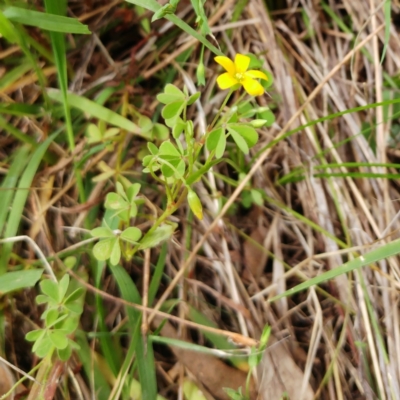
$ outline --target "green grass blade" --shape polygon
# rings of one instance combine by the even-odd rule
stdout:
[[[148,303],[150,306],[153,302],[157,293],[161,280],[164,270],[166,260],[167,250],[167,245],[168,244],[164,243],[161,248],[161,252],[160,252],[156,267],[152,277],[151,282],[149,286],[148,299]]]
[[[175,15],[171,14],[164,17],[172,22],[182,30],[198,40],[203,44],[216,55],[223,56],[224,54],[220,50],[210,43],[207,39],[192,28],[182,20]],[[125,0],[128,2],[142,7],[153,12],[158,11],[161,7],[156,0]]]
[[[22,26],[16,23],[15,25],[8,20],[0,10],[0,36],[2,36],[8,41],[19,46],[29,61],[38,78],[39,83],[42,89],[44,90],[46,79],[40,67],[39,69],[39,62],[35,58],[31,52],[28,43],[36,43],[27,33]],[[47,96],[45,92],[44,93],[45,100],[47,100]]]
[[[26,9],[12,6],[9,6],[3,12],[4,16],[11,21],[20,23],[26,25],[33,26],[45,30],[57,32],[76,34],[90,34],[88,27],[80,22],[76,19],[58,15],[52,15],[41,12]]]
[[[29,159],[30,146],[23,146],[16,151],[13,161],[3,182],[0,188],[0,238],[4,230],[4,225],[9,209],[11,203],[16,193],[15,189],[19,178],[25,166]]]
[[[364,255],[359,257],[329,271],[325,272],[320,275],[310,279],[288,290],[283,293],[272,298],[268,301],[272,302],[284,297],[287,297],[316,285],[320,284],[337,277],[337,276],[348,273],[356,269],[369,265],[386,258],[396,255],[400,253],[400,239],[398,239],[369,252]]]
[[[5,231],[5,238],[16,236],[26,201],[29,193],[29,189],[35,176],[40,163],[44,156],[48,147],[58,134],[58,131],[50,136],[42,143],[38,147],[33,154],[28,164],[19,181],[18,188],[14,197],[13,206],[9,214]],[[0,276],[6,272],[13,244],[11,243],[5,243],[2,248],[0,259]]]
[[[141,387],[142,387],[142,399],[155,400],[157,396],[157,383],[155,373],[155,364],[153,352],[151,348],[151,344],[147,339],[147,337],[143,337],[140,332],[141,320],[141,312],[130,307],[126,307],[126,311],[129,319],[129,323],[132,328],[133,336],[131,340],[135,340],[135,349]],[[141,302],[141,297],[135,285],[125,269],[118,265],[111,268],[111,270],[118,285],[123,299],[133,303],[140,304]]]
[[[95,298],[96,304],[96,312],[98,316],[99,329],[103,334],[98,337],[101,350],[114,376],[117,376],[122,364],[122,353],[120,344],[110,335],[105,320],[107,315],[103,304],[103,300],[100,295],[96,294]],[[95,285],[98,289],[102,289],[102,282],[105,263],[93,259],[93,272]],[[118,228],[119,218],[113,217],[114,211],[112,210],[106,210],[103,221],[102,226],[107,226],[114,230]]]
[[[43,109],[40,105],[20,103],[5,103],[0,105],[0,114],[6,114],[10,115],[23,117],[30,116],[43,116]]]
[[[31,64],[28,60],[24,59],[26,60],[21,60],[20,65],[17,66],[13,68],[8,72],[1,77],[0,82],[0,90],[4,90],[5,89],[23,76],[27,72],[31,69]]]
[[[322,122],[329,121],[347,114],[355,113],[360,111],[364,111],[382,106],[387,106],[396,104],[400,103],[400,98],[395,99],[387,100],[377,103],[373,103],[362,106],[351,108],[335,113],[330,114],[324,117],[319,118],[311,121],[294,129],[289,131],[275,139],[270,142],[261,149],[252,157],[251,162],[252,164],[267,148],[272,148],[280,142],[284,140],[298,132]],[[392,115],[388,120],[392,119],[399,116]]]
[[[128,119],[107,108],[100,105],[90,100],[78,95],[71,93],[67,93],[67,101],[71,106],[91,115],[92,116],[104,121],[111,125],[112,125],[136,134],[140,134],[140,128],[135,124]],[[54,100],[61,102],[63,98],[61,93],[57,90],[51,88],[48,92],[49,97]]]
[[[64,36],[61,32],[50,32],[50,36],[58,75],[58,80],[62,96],[62,102],[64,109],[67,133],[67,137],[71,153],[75,149],[75,144],[72,123],[69,106],[67,99],[67,87],[68,83],[67,68],[66,52]],[[66,14],[66,0],[60,0],[56,1],[48,0],[44,0],[46,10],[49,14],[62,15]]]
[[[7,273],[2,276],[0,282],[0,296],[15,290],[32,287],[38,282],[43,273],[44,269],[34,269],[30,270],[25,270],[10,272]]]
[[[108,400],[111,392],[106,378],[103,374],[99,367],[98,363],[93,358],[93,354],[92,350],[88,344],[85,332],[78,330],[75,333],[75,339],[80,347],[79,353],[78,353],[80,361],[82,362],[85,373],[89,380],[91,385],[92,393],[96,394],[96,399],[101,400]]]

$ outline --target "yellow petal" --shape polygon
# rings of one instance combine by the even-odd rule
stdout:
[[[221,90],[227,89],[233,86],[238,83],[238,80],[236,79],[228,73],[223,73],[217,78],[217,82]]]
[[[246,92],[252,96],[259,96],[263,94],[264,94],[264,89],[259,82],[251,78],[245,77],[241,82]]]
[[[234,64],[235,64],[236,72],[239,73],[244,73],[247,69],[250,63],[250,57],[243,55],[238,53],[237,55],[236,53]]]
[[[262,71],[254,70],[250,70],[246,72],[245,71],[245,76],[251,78],[259,78],[268,81],[268,76],[264,73]]]
[[[213,59],[224,68],[227,72],[233,76],[235,73],[235,66],[232,60],[227,57],[223,56],[218,56]]]

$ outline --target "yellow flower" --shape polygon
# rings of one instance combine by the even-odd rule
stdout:
[[[224,56],[219,56],[215,57],[215,61],[223,67],[227,72],[223,73],[216,79],[220,89],[227,89],[237,84],[239,84],[243,86],[246,92],[252,96],[258,96],[264,94],[264,89],[260,83],[255,79],[260,78],[258,79],[269,80],[266,74],[257,70],[247,70],[250,63],[250,57],[240,54],[236,54],[234,62],[230,59]]]

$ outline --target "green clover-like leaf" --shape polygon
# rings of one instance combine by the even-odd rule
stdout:
[[[59,282],[58,285],[59,299],[60,303],[64,298],[69,286],[70,279],[68,274],[65,274]]]
[[[25,336],[25,338],[26,340],[31,342],[39,340],[46,334],[46,331],[43,329],[38,329],[28,332]]]
[[[51,341],[48,336],[47,331],[46,333],[41,339],[36,341],[33,346],[32,350],[38,357],[43,358],[49,354],[54,348],[54,347]]]
[[[168,139],[170,133],[168,128],[164,125],[159,123],[157,123],[153,125],[152,134],[152,138],[156,140],[163,141]]]
[[[139,241],[142,236],[142,234],[141,230],[135,227],[129,227],[122,232],[120,236],[121,239],[131,243],[135,244]]]
[[[227,127],[230,132],[233,130],[239,134],[246,142],[246,143],[249,148],[254,146],[257,143],[258,139],[258,135],[256,131],[253,127],[248,124],[231,124]]]
[[[59,316],[59,312],[58,309],[49,309],[51,310],[47,310],[47,312],[45,315],[45,321],[46,327],[51,327],[57,320]]]
[[[104,261],[110,258],[114,242],[118,239],[114,237],[110,238],[104,239],[95,244],[93,248],[93,254],[96,259],[100,261]]]
[[[226,147],[226,143],[225,130],[221,127],[216,129],[215,129],[208,134],[206,145],[208,150],[211,151],[215,150],[215,157],[218,159],[222,157],[224,153]]]
[[[60,349],[65,349],[68,345],[68,340],[66,336],[62,331],[58,330],[53,330],[48,333],[48,336],[51,342],[54,346],[55,348]]]
[[[113,232],[110,228],[106,227],[99,227],[91,230],[90,232],[93,237],[102,238],[110,238],[114,237],[114,233]]]
[[[239,148],[244,154],[248,154],[249,152],[249,148],[245,139],[236,131],[228,127],[228,130],[236,144]]]
[[[183,100],[179,100],[172,103],[170,103],[165,106],[164,107],[162,111],[162,115],[164,119],[170,119],[176,117],[178,117],[181,113],[182,112],[185,105],[185,101]]]
[[[57,303],[59,302],[59,292],[57,283],[51,280],[47,279],[43,280],[40,284],[41,291],[51,299]]]
[[[147,233],[142,239],[140,243],[139,249],[144,249],[154,247],[158,245],[162,242],[170,238],[173,234],[178,224],[163,224],[150,233]]]
[[[120,239],[116,238],[112,246],[110,257],[110,261],[111,265],[116,265],[120,262],[121,254],[121,250],[119,240]]]

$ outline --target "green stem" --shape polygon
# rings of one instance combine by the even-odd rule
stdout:
[[[229,100],[230,96],[232,95],[233,91],[231,88],[224,100],[214,119],[211,124],[208,128],[208,132],[210,132],[213,128],[220,116],[224,108]]]

